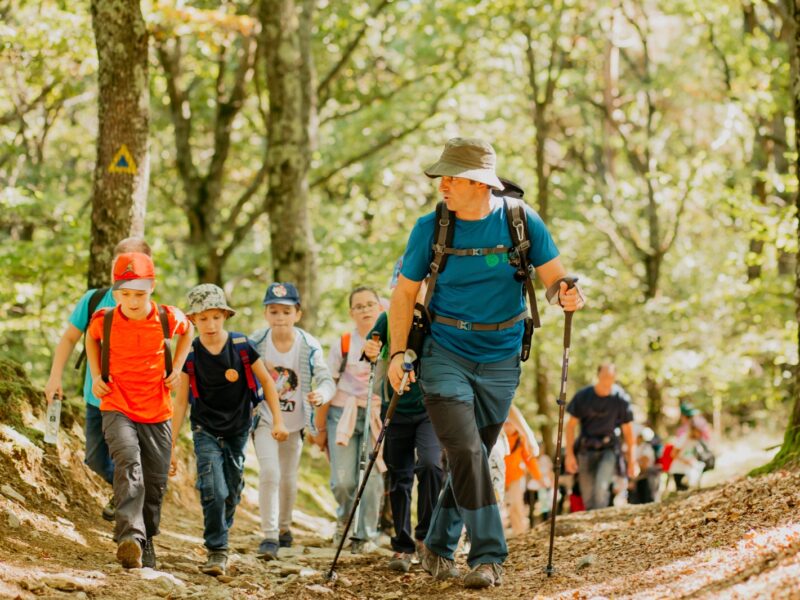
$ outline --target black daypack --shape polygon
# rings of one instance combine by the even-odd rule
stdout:
[[[436,322],[463,330],[488,331],[496,331],[509,328],[524,319],[524,332],[520,357],[523,362],[529,358],[533,330],[541,326],[533,285],[534,269],[528,259],[528,251],[531,246],[530,242],[524,201],[520,198],[525,194],[520,187],[504,181],[510,193],[500,192],[503,202],[510,235],[512,242],[512,247],[498,246],[486,248],[457,249],[453,247],[455,213],[447,209],[446,204],[440,200],[436,207],[432,248],[433,259],[430,265],[430,278],[423,303],[416,308],[424,313],[429,323]],[[530,306],[530,317],[527,307],[519,314],[501,323],[488,324],[467,322],[433,314],[428,308],[434,292],[437,279],[446,266],[448,256],[481,256],[489,254],[507,254],[511,266],[515,267],[514,278],[525,285]]]

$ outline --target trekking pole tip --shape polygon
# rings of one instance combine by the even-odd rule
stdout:
[[[548,565],[545,569],[545,574],[546,572],[547,577],[551,577],[555,571],[555,569],[552,565]]]
[[[332,569],[327,573],[326,577],[326,581],[330,582],[334,582],[336,581],[338,577],[336,572]]]

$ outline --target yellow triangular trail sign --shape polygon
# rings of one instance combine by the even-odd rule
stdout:
[[[125,144],[122,144],[112,160],[108,168],[109,172],[114,173],[137,174],[137,169],[136,164],[130,152]]]

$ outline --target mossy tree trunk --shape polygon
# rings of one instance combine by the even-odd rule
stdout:
[[[148,62],[148,34],[138,0],[92,0],[91,7],[93,28],[99,62],[98,77],[98,142],[92,201],[92,215],[88,285],[95,288],[109,282],[113,248],[120,239],[133,235],[143,235],[149,177],[148,130],[149,121]]]
[[[292,281],[298,286],[307,312],[306,326],[313,327],[315,289],[313,290],[315,254],[309,211],[309,193],[308,174],[313,140],[315,136],[312,117],[316,114],[313,65],[310,48],[314,0],[262,0],[260,14],[265,58],[266,78],[269,94],[267,169],[268,190],[266,199],[269,213],[274,278],[279,281]]]

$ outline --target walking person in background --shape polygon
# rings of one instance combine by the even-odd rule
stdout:
[[[565,429],[566,460],[565,466],[568,473],[577,473],[584,506],[588,510],[608,507],[610,502],[610,490],[616,471],[621,452],[621,442],[614,430],[619,427],[625,440],[626,456],[626,474],[629,479],[634,479],[637,473],[636,444],[632,426],[633,416],[630,399],[626,392],[616,382],[616,369],[614,363],[603,363],[597,368],[597,383],[580,389],[572,399],[566,409],[570,416]],[[580,423],[580,436],[575,440],[576,428]]]

